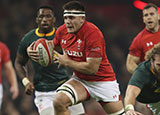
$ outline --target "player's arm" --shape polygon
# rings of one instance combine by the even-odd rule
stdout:
[[[8,81],[10,85],[10,91],[12,94],[12,99],[14,99],[18,96],[19,92],[17,80],[14,68],[13,67],[11,60],[10,60],[4,64],[4,70]]]
[[[26,71],[25,66],[28,60],[28,59],[17,53],[16,59],[15,62],[15,66],[17,74],[22,81],[23,85],[25,86],[25,90],[26,94],[31,95],[33,91],[34,88],[32,82],[31,83],[27,76],[27,72]]]
[[[141,90],[139,87],[132,85],[128,85],[125,96],[124,101],[125,107],[126,115],[143,115],[140,113],[135,111],[134,108],[135,103],[136,99],[136,97],[140,94]]]
[[[64,51],[63,54],[64,55],[62,55],[55,51],[55,52],[57,55],[55,58],[58,60],[54,62],[57,63],[59,63],[59,65],[64,65],[77,71],[82,73],[89,74],[96,74],[97,70],[98,71],[100,63],[101,63],[101,58],[87,58],[86,62],[78,62],[70,59]]]
[[[135,56],[128,54],[126,64],[127,69],[132,75],[138,65],[140,61],[140,57]]]

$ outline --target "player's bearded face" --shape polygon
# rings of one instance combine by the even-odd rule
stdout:
[[[152,66],[153,70],[160,80],[160,56],[159,55],[155,55],[155,60],[151,62],[152,64]]]
[[[151,7],[150,8],[143,10],[143,21],[145,24],[147,29],[150,30],[154,30],[158,25],[159,27],[159,15],[155,8]]]
[[[53,25],[55,22],[55,17],[53,16],[53,12],[49,9],[40,9],[37,16],[36,21],[38,25],[40,32],[44,33],[48,33],[48,32],[52,31],[53,27]]]
[[[64,22],[67,29],[68,33],[75,33],[80,29],[84,22],[84,17],[82,16],[64,16]]]

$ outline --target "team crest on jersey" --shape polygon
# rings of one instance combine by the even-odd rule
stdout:
[[[80,45],[82,41],[79,39],[77,40],[78,44],[78,46],[77,47],[79,51],[80,49]]]
[[[146,43],[147,47],[152,46],[153,46],[153,42],[148,42]]]

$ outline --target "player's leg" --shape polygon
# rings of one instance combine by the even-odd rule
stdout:
[[[69,115],[70,113],[68,107],[82,101],[86,100],[88,95],[86,90],[85,89],[85,88],[81,83],[76,80],[72,79],[71,79],[68,81],[60,87],[57,89],[57,93],[54,99],[54,105],[55,111],[55,115]]]
[[[53,96],[54,92],[41,92],[35,91],[35,97],[34,102],[36,106],[38,109],[39,114],[42,115],[54,115],[53,102],[52,104],[53,100]]]
[[[102,106],[107,114],[112,115],[123,115],[124,113],[124,109],[120,96],[119,85],[116,80],[114,81],[109,81],[99,82],[95,82],[89,83],[91,82],[86,82],[87,88],[88,88],[90,92],[89,92],[92,97],[94,96],[95,97],[97,101],[99,101]]]
[[[106,112],[107,113],[109,114],[107,115],[125,115],[124,108],[121,100],[114,102],[108,102],[104,103],[106,102],[100,102],[103,103],[103,106],[102,106]],[[102,104],[101,103],[101,105],[102,105]]]

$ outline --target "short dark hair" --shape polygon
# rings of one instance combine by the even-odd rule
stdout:
[[[79,1],[69,1],[71,2],[67,2],[67,3],[63,5],[63,10],[74,10],[85,11],[85,8],[83,4]]]
[[[147,9],[151,7],[155,8],[156,10],[157,11],[158,11],[158,7],[154,4],[152,3],[148,3],[144,8],[143,10]]]
[[[37,13],[38,13],[40,9],[50,9],[53,13],[54,16],[54,11],[52,7],[48,5],[43,5],[41,6],[37,9]]]

